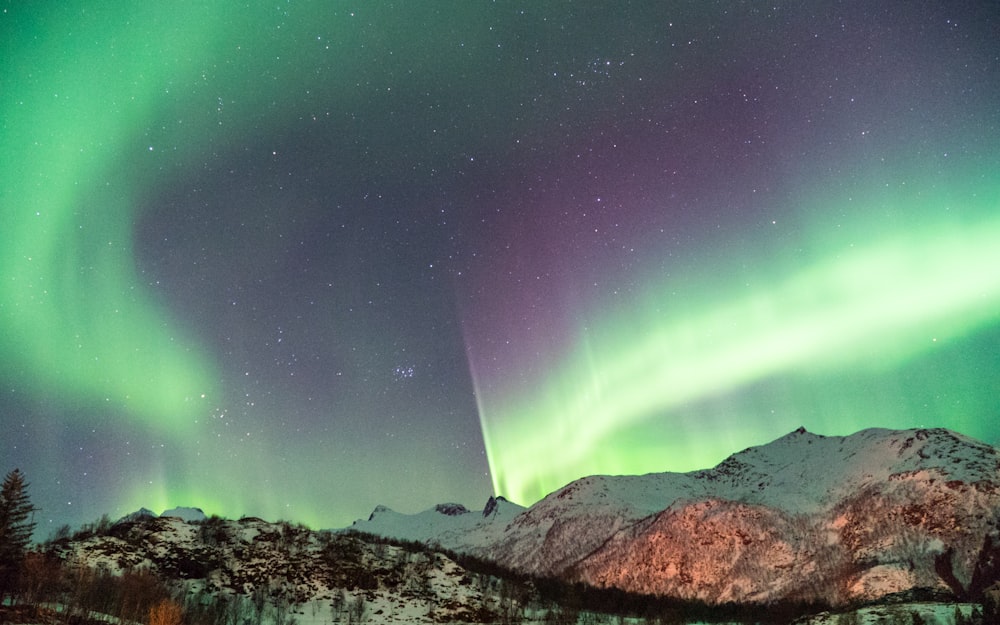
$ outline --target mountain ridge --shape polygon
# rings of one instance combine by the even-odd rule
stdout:
[[[869,428],[847,436],[821,436],[800,428],[773,441],[734,453],[713,468],[681,473],[653,473],[637,476],[588,476],[569,483],[513,517],[503,526],[473,535],[456,526],[407,530],[405,514],[395,518],[390,532],[491,560],[529,574],[552,575],[601,586],[717,602],[795,599],[848,603],[924,587],[962,596],[985,582],[975,574],[987,545],[1000,543],[1000,450],[944,428],[901,430]],[[356,521],[351,530],[390,535],[385,528]]]
[[[962,599],[979,596],[1000,578],[1000,449],[943,428],[900,430],[870,428],[845,436],[823,436],[800,428],[770,442],[736,452],[712,468],[682,473],[669,472],[619,476],[597,475],[576,479],[527,508],[491,495],[481,510],[471,510],[458,503],[442,503],[415,514],[401,514],[384,505],[335,534],[355,534],[413,543],[491,562],[520,574],[553,577],[597,587],[719,604],[791,601],[847,605],[918,590]]]

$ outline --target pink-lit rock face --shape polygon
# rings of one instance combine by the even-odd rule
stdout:
[[[1000,450],[948,430],[865,430],[849,436],[821,436],[799,429],[770,443],[734,454],[714,468],[688,473],[662,473],[633,476],[590,476],[574,481],[527,509],[504,504],[505,516],[486,519],[477,512],[448,518],[441,514],[402,515],[356,524],[355,529],[432,543],[493,560],[516,571],[562,577],[630,591],[693,598],[712,603],[735,601],[816,600],[837,605],[917,589],[975,597],[1000,578]]]
[[[580,579],[601,586],[612,586],[640,592],[719,601],[765,600],[774,593],[787,594],[795,583],[789,574],[792,570],[802,573],[815,564],[803,548],[810,528],[798,525],[795,520],[780,512],[757,506],[719,500],[705,500],[689,503],[680,503],[616,536],[575,568]]]
[[[573,568],[573,576],[589,583],[641,592],[690,598],[713,602],[771,601],[777,599],[823,600],[838,603],[871,599],[917,587],[962,592],[970,586],[981,550],[984,527],[973,529],[975,519],[963,514],[957,520],[958,501],[943,502],[932,493],[923,494],[929,505],[916,504],[917,492],[912,490],[904,500],[865,492],[830,514],[795,516],[769,508],[728,501],[714,500],[678,504],[616,536]]]
[[[1000,451],[946,430],[867,430],[848,437],[823,437],[799,430],[769,444],[737,453],[713,469],[685,474],[653,474],[642,476],[593,476],[573,482],[513,519],[499,540],[478,551],[518,570],[565,576],[599,586],[718,602],[737,601],[818,600],[839,604],[920,588],[956,594],[977,593],[995,580],[1000,524]]]

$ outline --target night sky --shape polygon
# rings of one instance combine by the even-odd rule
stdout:
[[[55,528],[148,507],[199,506],[210,514],[290,519],[318,527],[343,527],[380,504],[411,513],[448,500],[479,508],[493,492],[526,505],[583,474],[695,470],[800,427],[835,436],[868,427],[946,427],[1000,445],[1000,5],[993,2],[309,2],[35,2],[5,0],[0,15],[0,469],[26,471],[43,538]]]

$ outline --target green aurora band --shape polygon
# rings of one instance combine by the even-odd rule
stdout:
[[[770,272],[762,286],[729,300],[707,295],[679,312],[644,316],[639,311],[676,310],[676,296],[666,297],[670,284],[648,294],[643,303],[581,328],[577,343],[555,374],[533,387],[499,397],[477,392],[495,490],[527,505],[575,479],[592,474],[620,473],[629,474],[707,468],[722,460],[741,441],[765,442],[790,430],[789,423],[810,418],[803,406],[824,402],[831,404],[808,424],[828,434],[846,434],[875,423],[885,427],[915,427],[921,424],[910,403],[883,397],[887,390],[875,388],[898,370],[944,350],[1000,320],[1000,222],[1000,188],[968,199],[971,214],[989,216],[969,223],[942,223],[889,235],[796,269]],[[927,418],[980,435],[983,404],[937,406],[938,413]],[[937,365],[922,381],[937,390],[960,387],[965,372],[959,365],[949,372]],[[813,398],[776,401],[776,389],[792,385]],[[740,285],[732,284],[713,292],[740,293]],[[779,414],[763,414],[774,403],[785,404]]]
[[[347,10],[338,14],[339,5],[316,3],[277,11],[272,5],[241,7],[224,3],[186,3],[160,6],[121,2],[99,5],[61,3],[4,21],[8,44],[0,93],[0,318],[5,330],[0,337],[0,372],[50,400],[63,397],[70,404],[110,405],[161,429],[184,431],[213,408],[218,392],[216,366],[188,330],[156,301],[134,266],[133,231],[145,194],[191,172],[208,152],[233,150],[233,144],[281,123],[273,115],[304,89],[343,105],[360,96],[346,87],[358,85],[364,59],[341,59],[339,76],[319,76],[301,69],[317,58],[351,46],[357,35],[346,28],[333,50],[314,36],[318,11],[327,26],[350,19]]]
[[[211,409],[217,378],[211,358],[203,353],[192,336],[154,300],[134,266],[133,230],[144,195],[154,186],[184,175],[204,152],[220,148],[261,124],[261,111],[279,100],[294,72],[281,72],[292,59],[277,60],[302,32],[278,38],[267,31],[271,9],[227,7],[223,2],[164,7],[119,3],[98,6],[63,4],[21,19],[20,25],[3,34],[10,43],[0,104],[3,123],[0,150],[0,317],[6,331],[0,336],[1,372],[33,388],[40,395],[118,407],[158,428],[185,429]],[[226,116],[215,114],[220,94],[240,93],[239,99],[226,103]],[[243,87],[263,78],[268,83],[263,93]],[[249,49],[242,41],[267,40],[269,47]],[[302,16],[296,27],[308,26],[307,16]]]
[[[237,7],[219,3],[146,4],[142,3],[49,3],[46,8],[9,8],[17,17],[5,16],[5,69],[0,87],[0,255],[0,373],[50,406],[61,420],[95,408],[128,420],[130,425],[170,436],[186,453],[202,455],[197,434],[221,398],[216,362],[199,344],[197,337],[157,301],[134,262],[134,228],[149,190],[184,176],[204,152],[220,149],[260,124],[260,112],[289,90],[277,59],[298,33],[281,40],[267,32],[273,7]],[[239,514],[248,509],[245,495],[230,489],[222,494],[200,475],[183,475],[185,457],[163,458],[150,475],[136,476],[120,490],[122,509],[190,502],[214,513]],[[232,467],[219,457],[215,476],[251,478],[265,469]],[[277,515],[282,513],[266,493],[255,493],[254,510]],[[239,96],[226,102],[226,114],[217,113],[219,93]],[[242,86],[267,80],[265,93]],[[303,521],[317,521],[315,509],[301,513]],[[247,42],[267,41],[269,46],[246,46]],[[308,25],[307,14],[297,25]]]
[[[176,9],[132,6],[133,15],[120,14],[124,7],[86,8],[64,6],[61,13],[39,11],[31,27],[4,34],[17,42],[7,57],[0,116],[4,121],[0,152],[0,273],[0,320],[5,328],[0,343],[3,357],[2,371],[46,398],[122,409],[156,427],[175,431],[189,426],[216,391],[212,364],[182,327],[155,303],[134,266],[132,229],[143,185],[153,173],[154,148],[142,133],[155,120],[159,102],[171,77],[193,71],[198,48],[209,39],[211,20],[185,19]]]
[[[108,407],[152,429],[188,438],[221,392],[216,365],[187,328],[158,302],[135,266],[133,232],[145,196],[157,186],[184,176],[204,152],[230,149],[233,141],[266,125],[262,111],[277,110],[312,77],[296,69],[313,51],[299,51],[311,35],[309,12],[302,12],[279,34],[270,26],[275,7],[227,7],[225,3],[51,4],[0,33],[6,41],[0,103],[0,374],[50,401]],[[975,217],[964,222],[935,220],[895,231],[789,269],[766,271],[753,291],[720,288],[677,307],[669,284],[653,280],[645,299],[582,326],[575,346],[549,378],[510,393],[492,394],[476,389],[495,491],[526,505],[581,475],[703,468],[732,452],[734,441],[765,441],[781,431],[790,415],[762,426],[765,404],[789,410],[817,401],[799,401],[796,392],[836,399],[836,390],[818,390],[842,383],[854,395],[815,418],[827,433],[844,433],[875,422],[888,428],[919,424],[910,404],[856,394],[869,378],[881,382],[995,326],[1000,316],[1000,188],[975,183],[978,195],[960,200]],[[246,494],[215,492],[196,475],[172,474],[163,473],[131,488],[126,506],[197,503],[210,512],[243,512]],[[347,88],[356,83],[363,62],[343,53],[343,76],[323,77],[323,95],[344,100],[363,97]],[[974,436],[977,406],[936,405]],[[919,208],[922,215],[938,212],[948,203],[939,198]],[[963,371],[958,367],[938,385],[960,384]],[[726,411],[726,436],[710,416]],[[218,461],[219,477],[242,470]],[[315,522],[312,510],[296,514],[302,521]],[[225,112],[216,114],[221,93],[226,96]],[[782,396],[785,381],[795,389]]]
[[[94,4],[70,2],[6,8],[0,16],[0,36],[5,41],[4,70],[0,75],[0,325],[0,376],[50,410],[55,422],[76,419],[75,427],[90,429],[87,415],[102,414],[135,429],[166,437],[166,453],[154,448],[149,474],[124,476],[116,501],[123,511],[149,506],[199,505],[209,513],[236,515],[247,513],[277,518],[294,512],[295,519],[320,526],[329,505],[313,501],[308,484],[299,493],[272,492],[267,479],[302,482],[285,467],[236,463],[211,445],[206,422],[228,403],[218,364],[195,331],[170,312],[135,262],[135,228],[150,197],[193,174],[208,155],[241,153],[313,106],[347,110],[363,105],[371,59],[357,54],[357,46],[366,39],[396,46],[397,58],[415,59],[412,49],[435,39],[433,32],[401,30],[395,35],[364,31],[374,23],[411,23],[395,6],[366,6],[364,24],[345,3],[307,2],[290,5],[182,2],[165,5],[125,2]],[[243,442],[242,457],[271,457],[282,442],[255,439]],[[445,62],[393,83],[401,87],[452,70]],[[254,484],[250,489],[218,489],[217,483]],[[454,10],[456,24],[477,13]],[[373,490],[365,480],[356,480],[355,490]],[[414,6],[412,16],[424,15],[423,8]],[[325,71],[336,58],[337,73]],[[308,449],[319,457],[329,450]]]

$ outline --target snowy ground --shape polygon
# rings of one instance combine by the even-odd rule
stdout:
[[[914,614],[919,615],[927,625],[953,625],[957,608],[964,618],[968,618],[977,604],[967,604],[904,603],[884,606],[874,606],[863,608],[854,613],[824,613],[798,621],[796,625],[889,625],[897,623],[910,623]],[[366,603],[360,622],[385,624],[404,623],[451,623],[461,625],[462,621],[441,620],[428,606],[413,602],[406,604],[398,602],[398,597],[385,596]],[[324,625],[356,623],[358,614],[337,613],[332,610],[330,601],[318,600],[297,607],[294,613],[284,615],[284,623],[300,625]],[[582,613],[577,621],[578,625],[644,625],[649,622],[643,619],[623,618],[600,614]],[[529,614],[520,623],[527,625],[544,625],[546,614]],[[124,622],[114,618],[92,613],[89,618],[117,625],[141,625]],[[744,625],[739,623],[704,623],[700,621],[690,621],[684,625]],[[275,621],[273,614],[263,620],[262,625],[272,625]],[[59,612],[61,606],[49,605],[49,608]]]
[[[926,625],[954,625],[956,608],[968,619],[974,608],[979,609],[978,604],[903,603],[899,604],[865,607],[857,611],[857,620],[853,620],[851,615],[824,613],[799,622],[799,625],[858,625],[885,625],[912,622],[912,615],[918,614]]]
[[[890,605],[865,607],[851,613],[823,613],[797,621],[796,625],[892,625],[912,622],[912,615],[918,614],[926,625],[954,625],[957,607],[964,618],[968,618],[974,609],[981,609],[978,604],[901,603]],[[450,623],[462,625],[462,621],[442,621],[427,605],[399,603],[397,597],[387,596],[368,603],[362,618],[364,623]],[[298,608],[295,614],[290,615],[297,625],[326,625],[354,622],[346,613],[334,618],[329,601],[315,601]],[[582,613],[577,621],[578,625],[643,625],[654,622],[636,618],[624,618],[603,614]],[[528,625],[545,625],[546,614],[528,614],[523,621],[514,621]],[[746,625],[742,623],[708,623],[692,620],[682,625]]]

